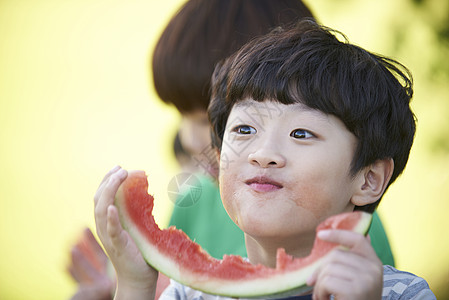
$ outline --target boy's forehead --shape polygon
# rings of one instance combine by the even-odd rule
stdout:
[[[238,102],[234,104],[233,109],[249,111],[255,111],[259,112],[264,111],[271,114],[282,114],[284,110],[284,107],[288,106],[288,110],[294,112],[302,113],[307,112],[308,114],[312,114],[316,117],[324,120],[328,120],[328,115],[323,112],[319,110],[314,109],[300,102],[295,103],[291,104],[285,104],[281,103],[275,99],[269,99],[261,101],[257,101],[250,98],[248,98]]]

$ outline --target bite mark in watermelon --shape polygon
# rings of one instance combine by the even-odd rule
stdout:
[[[276,268],[270,268],[260,264],[254,265],[239,256],[233,255],[226,255],[220,260],[212,257],[182,231],[172,227],[161,230],[156,223],[152,214],[154,198],[148,194],[148,182],[144,171],[130,171],[127,178],[118,189],[115,199],[122,225],[132,237],[148,264],[178,282],[207,293],[237,298],[266,297],[280,297],[304,293],[311,289],[306,283],[307,278],[319,267],[323,260],[330,251],[339,246],[335,244],[316,239],[310,255],[303,258],[295,258],[287,254],[284,249],[278,249]],[[353,212],[334,216],[326,220],[317,227],[317,231],[325,229],[344,229],[366,234],[371,223],[371,214],[360,212]]]

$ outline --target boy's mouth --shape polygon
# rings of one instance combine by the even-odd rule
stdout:
[[[263,176],[258,176],[260,177],[255,177],[245,181],[245,183],[257,192],[268,192],[278,190],[284,187],[283,186],[283,185],[267,177]]]

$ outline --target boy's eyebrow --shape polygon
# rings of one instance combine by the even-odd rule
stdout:
[[[248,98],[235,103],[234,107],[241,108],[257,108],[255,109],[263,108],[267,108],[267,103],[278,103],[278,101],[269,99],[261,101],[253,100],[252,98]]]
[[[261,102],[252,100],[251,98],[247,98],[249,99],[242,100],[238,102],[234,105],[234,107],[239,108],[246,108],[250,107],[258,109],[267,109],[266,102],[270,102],[277,103],[277,101],[275,100],[270,100],[268,99]],[[320,120],[328,122],[329,121],[328,116],[327,114],[319,110],[315,109],[312,108],[300,102],[297,102],[296,105],[295,109],[300,110],[303,112],[309,112],[314,114]]]
[[[259,103],[257,101],[257,104],[253,102],[250,101],[250,99],[244,99],[246,100],[242,100],[234,104],[236,105],[233,106],[238,107],[243,107],[243,108],[256,105]]]

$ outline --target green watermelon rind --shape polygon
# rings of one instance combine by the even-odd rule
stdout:
[[[238,298],[256,298],[263,297],[264,299],[286,297],[300,294],[304,294],[311,291],[313,287],[307,285],[306,282],[316,269],[319,268],[329,253],[321,257],[311,264],[299,269],[278,273],[260,278],[245,280],[225,280],[220,278],[212,277],[208,274],[193,273],[188,268],[181,269],[178,263],[170,257],[159,251],[157,247],[147,242],[147,238],[140,231],[137,225],[132,222],[130,217],[127,213],[126,209],[121,209],[122,205],[121,202],[125,200],[120,188],[116,195],[115,203],[118,208],[120,220],[123,227],[132,237],[147,263],[165,275],[182,284],[206,293],[222,296]],[[372,222],[372,214],[364,213],[352,231],[366,235]]]

